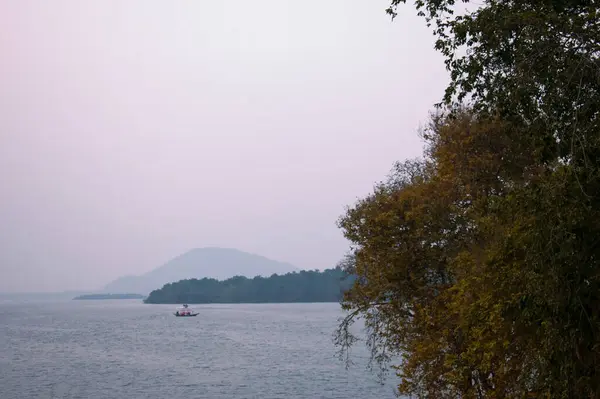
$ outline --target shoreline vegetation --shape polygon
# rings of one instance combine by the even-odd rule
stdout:
[[[221,281],[212,278],[194,279],[187,279],[165,285],[161,288],[151,292],[143,302],[149,304],[212,304],[221,303],[225,304],[264,303],[339,302],[344,292],[348,290],[353,282],[353,277],[346,274],[340,267],[333,269],[328,269],[321,272],[317,271],[306,271],[294,272],[281,275],[275,274],[269,277],[259,277],[249,278],[241,276],[237,276]]]
[[[343,269],[357,278],[345,295],[341,307],[349,313],[340,323],[335,338],[342,360],[348,360],[348,350],[359,338],[370,349],[371,359],[385,374],[393,364],[398,380],[398,395],[416,398],[600,398],[600,155],[600,15],[597,2],[574,0],[531,2],[500,0],[483,0],[468,9],[454,0],[417,0],[414,5],[436,37],[435,48],[443,56],[450,80],[436,111],[421,132],[425,148],[420,158],[396,163],[390,176],[348,209],[338,222],[351,247]],[[410,13],[402,0],[390,0],[389,14]],[[357,317],[364,321],[366,338],[353,336],[351,325]]]

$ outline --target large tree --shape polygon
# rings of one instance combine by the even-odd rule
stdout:
[[[353,340],[348,327],[356,315],[364,317],[373,358],[383,363],[395,355],[402,356],[397,369],[401,377],[400,392],[423,397],[600,397],[600,135],[598,113],[600,109],[600,25],[595,1],[485,1],[477,10],[461,15],[452,14],[454,0],[416,1],[416,6],[439,35],[436,47],[445,55],[452,78],[439,114],[423,134],[428,145],[422,160],[397,164],[389,180],[379,185],[372,194],[357,203],[340,219],[340,226],[354,246],[345,264],[348,271],[359,276],[342,304],[351,313],[340,326],[337,339],[343,350]],[[394,1],[388,12],[394,14],[400,1]],[[468,108],[455,104],[468,102]]]
[[[499,356],[493,351],[507,348],[479,348],[475,329],[481,326],[478,317],[498,317],[492,313],[477,315],[477,307],[482,308],[481,297],[489,243],[498,241],[499,231],[489,228],[499,198],[504,198],[517,187],[525,185],[535,173],[529,155],[529,149],[520,138],[519,132],[500,120],[479,120],[471,112],[462,110],[458,115],[435,117],[425,135],[429,148],[423,160],[397,163],[389,180],[379,185],[373,194],[360,201],[341,218],[340,225],[346,236],[354,245],[351,255],[345,265],[348,272],[358,276],[354,286],[346,295],[343,306],[352,313],[341,324],[337,339],[343,350],[353,340],[348,326],[357,314],[365,318],[373,357],[383,363],[394,355],[404,356],[397,372],[402,376],[401,392],[439,397],[458,395],[498,385],[497,379],[488,382],[491,365],[484,367],[475,357],[484,355]],[[485,320],[498,327],[498,319]],[[479,383],[472,383],[473,376],[478,376]]]

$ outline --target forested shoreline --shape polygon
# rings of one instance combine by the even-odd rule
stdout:
[[[275,274],[269,277],[260,277],[248,278],[241,276],[233,277],[223,281],[209,278],[197,279],[188,279],[168,284],[157,290],[152,291],[144,302],[151,304],[179,304],[183,303],[194,304],[219,303],[282,303],[305,302],[340,302],[344,292],[348,290],[353,281],[353,277],[347,275],[341,268],[335,268],[322,271],[303,271],[279,275]]]

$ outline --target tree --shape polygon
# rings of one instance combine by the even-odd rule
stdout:
[[[552,0],[529,2],[486,0],[477,10],[461,15],[453,14],[454,0],[418,0],[415,5],[437,34],[436,48],[444,54],[452,80],[424,137],[428,145],[423,160],[397,164],[389,180],[377,186],[373,194],[360,201],[340,219],[340,226],[354,246],[344,266],[358,276],[353,287],[346,295],[342,307],[351,312],[338,329],[337,342],[343,350],[355,341],[348,327],[357,316],[364,317],[373,358],[383,364],[395,354],[403,357],[397,369],[402,379],[399,391],[421,397],[597,397],[600,393],[600,311],[598,297],[600,290],[600,140],[600,26],[595,1]],[[394,16],[402,0],[393,0],[388,12]]]
[[[586,191],[595,193],[594,206],[581,199],[583,193],[574,177],[575,169],[562,164],[550,171],[538,165],[528,156],[534,144],[524,139],[517,128],[498,119],[478,118],[465,109],[434,119],[425,136],[429,146],[424,159],[397,164],[388,180],[376,187],[373,193],[350,208],[340,221],[340,226],[354,246],[344,265],[346,271],[357,276],[353,287],[344,295],[343,308],[351,312],[341,324],[336,338],[343,351],[356,341],[349,328],[356,316],[364,317],[373,360],[384,366],[394,354],[403,356],[396,370],[401,378],[400,392],[425,397],[523,397],[527,394],[552,397],[592,397],[600,389],[597,368],[600,358],[599,258],[600,217],[599,186],[586,185]]]
[[[469,316],[465,312],[478,306],[480,280],[469,280],[472,275],[482,276],[485,245],[495,237],[494,233],[486,230],[485,222],[490,216],[491,199],[506,196],[510,189],[524,184],[532,165],[526,156],[528,149],[519,139],[518,132],[499,120],[478,120],[471,111],[463,109],[451,114],[434,117],[424,136],[429,146],[423,161],[411,161],[397,164],[389,180],[376,187],[375,192],[350,209],[339,223],[346,236],[355,246],[345,266],[348,271],[358,276],[354,286],[345,296],[343,307],[352,312],[339,328],[337,339],[343,350],[354,341],[348,329],[355,315],[362,315],[365,319],[373,358],[384,365],[391,355],[404,355],[398,371],[402,379],[400,392],[438,397],[465,395],[495,384],[481,377],[490,373],[474,360],[464,356],[475,349],[474,329],[464,325]],[[482,382],[476,384],[471,381],[476,374]]]
[[[542,161],[552,161],[558,156],[564,160],[583,159],[592,155],[587,148],[597,148],[600,111],[600,22],[597,2],[586,0],[546,0],[534,2],[507,0],[487,0],[476,10],[459,16],[453,11],[457,3],[468,3],[468,1],[443,0],[416,0],[416,6],[419,12],[433,28],[437,38],[436,47],[445,57],[451,80],[444,98],[445,104],[468,99],[477,112],[500,113],[502,117],[528,126],[527,133],[538,143],[535,154]],[[388,13],[395,17],[402,0],[392,0]]]
[[[600,26],[595,1],[555,0],[528,2],[486,0],[477,10],[461,15],[454,14],[455,0],[418,0],[415,5],[437,36],[436,48],[444,54],[452,80],[424,137],[428,145],[423,160],[398,164],[389,180],[377,186],[374,193],[350,208],[339,224],[354,245],[344,267],[358,276],[353,287],[346,295],[342,306],[351,312],[338,329],[337,343],[344,349],[354,341],[348,328],[355,316],[364,316],[373,358],[383,364],[393,355],[403,355],[397,371],[402,378],[399,391],[423,397],[597,397],[600,393],[600,298],[600,129]],[[402,0],[393,0],[388,12],[394,16]]]

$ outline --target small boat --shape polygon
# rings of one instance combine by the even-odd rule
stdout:
[[[193,317],[198,315],[200,313],[194,312],[189,308],[187,304],[183,304],[182,308],[177,309],[177,311],[173,314],[177,317]]]

